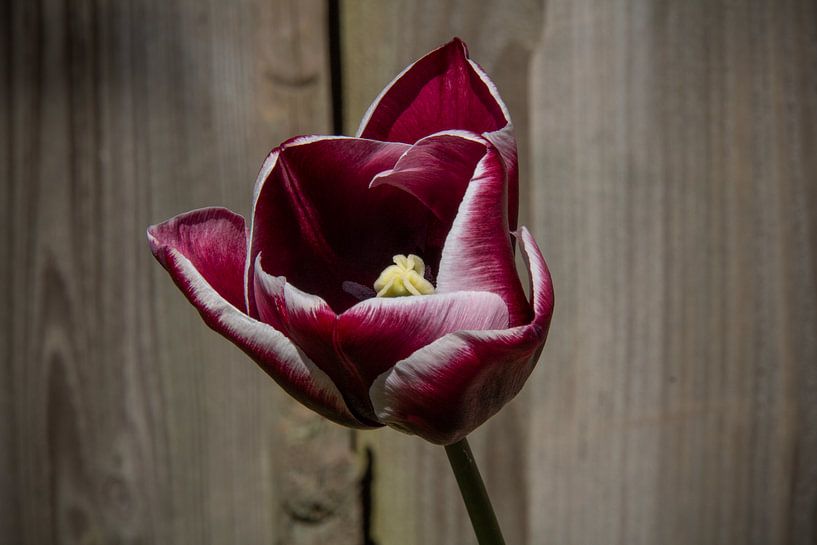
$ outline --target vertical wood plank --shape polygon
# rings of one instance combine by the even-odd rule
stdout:
[[[540,1],[497,1],[476,3],[464,1],[415,1],[378,2],[370,0],[341,2],[344,76],[345,125],[350,133],[355,131],[364,112],[383,87],[407,64],[457,35],[467,42],[472,57],[488,71],[510,109],[519,141],[521,191],[528,194],[530,145],[528,70],[543,22],[543,7]],[[364,448],[371,448],[373,455],[373,488],[372,539],[380,545],[394,543],[438,545],[453,543],[476,543],[443,449],[389,429],[362,433]],[[508,543],[525,543],[528,528],[526,459],[527,455],[527,391],[469,438],[497,509]],[[530,221],[530,210],[523,204],[520,210],[521,223]]]
[[[8,543],[360,543],[361,524],[357,493],[358,470],[347,431],[321,420],[290,400],[238,350],[208,329],[148,253],[145,226],[198,206],[224,205],[246,215],[256,173],[268,150],[291,134],[328,131],[330,116],[324,3],[317,0],[167,1],[41,0],[2,3],[2,77],[3,236],[0,242],[3,270],[2,364],[0,434],[0,532]]]
[[[533,199],[539,208],[535,225],[551,263],[557,289],[557,311],[541,371],[533,376],[529,469],[531,474],[530,517],[532,542],[629,544],[814,543],[817,481],[812,461],[817,455],[817,366],[817,253],[814,120],[817,105],[814,40],[817,32],[813,2],[617,2],[549,1],[543,40],[533,61],[532,96],[535,141]]]

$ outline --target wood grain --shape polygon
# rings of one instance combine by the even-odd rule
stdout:
[[[328,131],[330,113],[324,3],[317,1],[200,2],[196,0],[2,2],[2,103],[3,235],[1,241],[3,306],[1,342],[3,378],[0,382],[0,534],[4,543],[360,543],[361,523],[357,494],[358,462],[349,447],[349,432],[319,419],[287,398],[242,353],[208,330],[149,253],[144,234],[147,225],[199,206],[222,205],[247,214],[256,171],[269,149],[291,134]]]
[[[475,435],[476,451],[510,543],[589,544],[812,544],[817,542],[817,230],[817,15],[813,1],[704,2],[551,0],[546,5],[502,2],[345,2],[344,30],[349,127],[392,75],[418,55],[458,34],[497,82],[520,132],[525,213],[550,263],[555,280],[557,304],[549,345],[523,394]],[[374,454],[374,532],[377,543],[469,543],[467,523],[441,450],[391,431],[366,436]]]
[[[559,312],[543,372],[534,377],[533,429],[530,458],[544,477],[532,490],[530,511],[555,515],[532,517],[532,535],[567,543],[815,543],[817,488],[812,460],[817,456],[815,425],[817,357],[817,295],[815,211],[814,112],[817,104],[814,41],[817,31],[813,2],[733,2],[641,3],[549,2],[548,26],[534,62],[533,123],[538,148],[534,165],[534,199],[542,208],[536,228],[552,261],[559,294]]]

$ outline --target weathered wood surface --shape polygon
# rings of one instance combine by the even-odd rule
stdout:
[[[247,213],[256,172],[270,148],[294,133],[328,132],[330,116],[325,13],[324,2],[299,0],[220,2],[188,0],[91,1],[4,1],[0,10],[0,90],[3,236],[0,245],[2,283],[0,421],[0,543],[244,543],[361,543],[357,459],[350,450],[349,432],[319,419],[290,400],[240,352],[208,329],[150,255],[145,239],[145,226],[191,208],[220,204]]]
[[[475,435],[474,445],[510,544],[812,544],[817,542],[817,128],[817,13],[813,2],[642,1],[450,2],[343,2],[347,123],[352,129],[372,98],[406,63],[456,34],[467,40],[473,55],[494,77],[514,116],[521,147],[525,223],[531,224],[554,273],[557,305],[549,344],[523,395]],[[391,431],[365,434],[374,458],[373,536],[378,544],[474,543],[441,450]]]

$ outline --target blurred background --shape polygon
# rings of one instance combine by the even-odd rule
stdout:
[[[198,206],[223,205],[246,215],[257,170],[270,148],[295,133],[353,132],[370,101],[408,63],[457,34],[500,87],[518,131],[522,179],[522,222],[532,228],[553,271],[557,302],[549,343],[522,394],[471,437],[509,545],[817,544],[817,3],[803,0],[485,0],[362,1],[276,0],[8,0],[0,5],[0,197],[2,201],[0,353],[0,542],[11,544],[243,544],[432,545],[473,544],[472,532],[442,449],[390,430],[354,433],[322,420],[291,400],[237,349],[209,330],[149,254],[145,226]]]

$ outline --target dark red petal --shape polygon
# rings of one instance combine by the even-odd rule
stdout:
[[[345,281],[370,286],[395,253],[424,253],[433,216],[418,200],[400,189],[386,185],[370,189],[369,184],[375,175],[394,166],[398,159],[410,146],[343,137],[304,137],[284,144],[280,150],[273,152],[262,170],[257,184],[246,276],[250,315],[257,315],[253,305],[253,269],[256,256],[263,251],[264,270],[275,276],[285,276],[288,281],[306,292],[318,295],[338,312],[357,303],[357,299],[342,288]]]
[[[554,299],[551,278],[544,260],[530,233],[523,227],[520,233],[521,246],[528,263],[531,279],[534,315],[530,323],[499,331],[458,332],[446,336],[412,354],[376,379],[369,391],[378,420],[401,430],[418,435],[429,441],[440,444],[450,444],[461,439],[493,415],[519,392],[533,368],[545,342],[553,310]]]
[[[506,211],[506,178],[502,160],[494,147],[489,144],[484,155],[478,164],[459,207],[458,213],[445,242],[437,276],[437,292],[442,293],[464,290],[479,291],[489,291],[500,295],[508,307],[511,327],[526,322],[530,319],[530,309],[516,271]]]
[[[453,129],[469,130],[477,133],[490,132],[500,129],[510,122],[507,110],[501,102],[493,86],[481,70],[468,58],[467,47],[457,38],[431,52],[411,65],[385,88],[370,107],[361,124],[358,135],[363,138],[410,143],[436,132]]]
[[[148,229],[148,240],[153,254],[165,268],[179,288],[197,309],[207,325],[234,343],[253,359],[293,397],[325,417],[344,425],[356,427],[367,427],[352,416],[333,382],[284,335],[271,326],[253,319],[244,313],[243,278],[246,238],[243,218],[223,208],[210,208],[181,215]],[[235,286],[236,279],[241,289]]]

